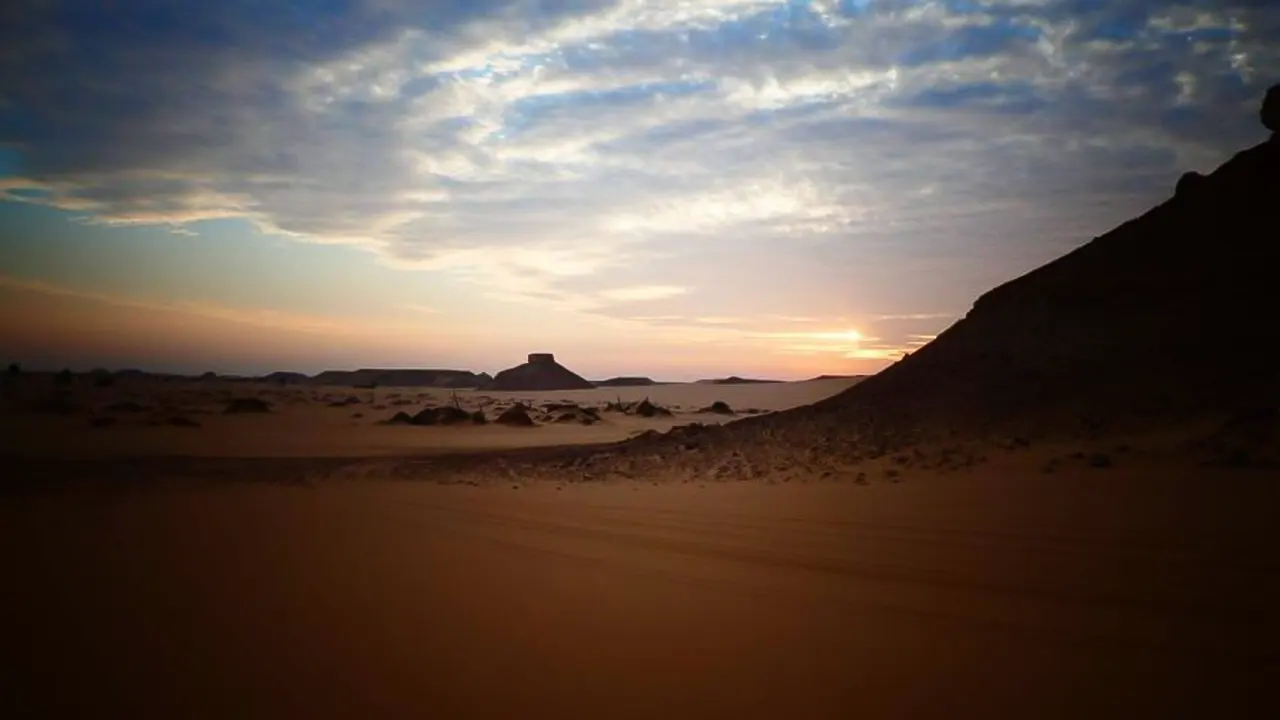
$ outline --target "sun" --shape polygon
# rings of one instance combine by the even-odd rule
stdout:
[[[858,330],[850,328],[851,329],[817,332],[806,335],[812,339],[835,343],[857,343],[865,338]]]

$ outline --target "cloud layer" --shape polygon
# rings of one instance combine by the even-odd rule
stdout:
[[[495,297],[549,302],[587,312],[633,318],[667,314],[661,304],[694,297],[709,284],[760,281],[789,253],[844,273],[860,287],[903,284],[867,268],[948,261],[1028,242],[1048,243],[1026,255],[1037,262],[1165,194],[1181,170],[1208,167],[1261,136],[1255,108],[1280,61],[1280,8],[1263,0],[1167,3],[1083,0],[627,0],[484,1],[320,0],[305,3],[45,2],[0,11],[0,142],[17,152],[17,168],[0,187],[7,198],[77,210],[104,224],[181,224],[240,216],[303,241],[360,244],[396,264],[471,277]],[[889,290],[847,299],[869,314],[950,311],[965,289],[904,308]],[[777,313],[804,312],[801,283],[778,282]],[[709,247],[721,260],[699,264],[701,277],[678,277]]]

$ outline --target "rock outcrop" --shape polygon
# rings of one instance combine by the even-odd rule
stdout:
[[[1280,330],[1274,323],[1258,321],[1280,308],[1280,243],[1275,242],[1280,214],[1280,143],[1267,142],[1241,152],[1197,182],[1193,193],[1161,205],[1054,261],[984,294],[965,317],[911,356],[841,394],[797,412],[777,414],[767,420],[778,428],[807,413],[831,416],[848,427],[869,422],[882,427],[981,430],[1036,420],[1038,425],[1092,424],[1144,417],[1165,420],[1225,412],[1240,406],[1280,404],[1280,365],[1274,353]],[[1247,348],[1229,350],[1232,344],[1246,338]]]
[[[539,391],[593,389],[593,384],[556,362],[554,356],[549,353],[533,353],[528,356],[528,361],[521,365],[499,372],[488,386],[489,389],[504,391]]]
[[[1175,197],[1184,198],[1202,188],[1203,188],[1206,178],[1203,174],[1193,171],[1182,174],[1175,187]]]
[[[1260,120],[1264,127],[1273,132],[1273,140],[1280,131],[1280,84],[1272,86],[1267,92],[1260,110]]]

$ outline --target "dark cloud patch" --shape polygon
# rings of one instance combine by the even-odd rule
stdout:
[[[445,35],[451,30],[509,7],[515,0],[444,1],[392,3],[351,0],[263,3],[235,0],[195,4],[169,0],[84,2],[58,1],[25,4],[22,12],[9,12],[0,23],[0,133],[0,140],[22,145],[33,174],[41,176],[126,169],[202,168],[209,155],[235,145],[247,126],[261,125],[262,115],[289,115],[291,98],[281,85],[311,65],[389,40],[411,27]],[[536,18],[551,23],[565,13],[586,11],[602,3],[544,2]]]
[[[897,59],[899,65],[909,67],[974,58],[985,57],[1010,50],[1018,45],[1034,42],[1041,33],[1035,26],[1007,20],[998,21],[983,25],[965,26],[931,41],[914,45],[906,49]]]
[[[926,108],[948,110],[964,109],[969,110],[987,110],[1020,114],[1034,113],[1047,108],[1048,102],[1038,96],[1037,89],[1029,83],[996,84],[988,82],[926,89],[910,96],[893,100],[892,104],[902,107]]]

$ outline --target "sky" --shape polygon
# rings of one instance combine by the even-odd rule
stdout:
[[[1171,3],[1118,0],[315,0],[308,1],[20,0],[0,10],[0,348],[25,366],[245,373],[363,367],[446,367],[495,372],[541,350],[589,378],[637,374],[676,380],[735,374],[784,378],[875,372],[961,318],[980,294],[1087,241],[1170,196],[1181,172],[1210,171],[1233,153],[1267,138],[1256,111],[1280,67],[1280,5],[1270,0]]]

